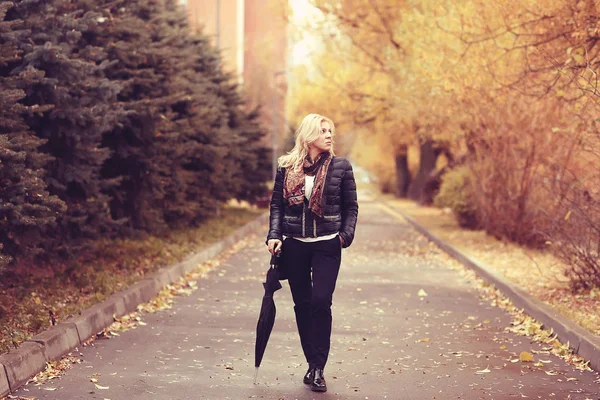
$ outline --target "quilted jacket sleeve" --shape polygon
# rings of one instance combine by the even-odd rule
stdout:
[[[346,159],[346,165],[341,185],[342,199],[342,226],[340,234],[344,242],[343,248],[349,247],[352,244],[354,237],[358,214],[358,207],[356,185],[351,164]]]
[[[283,240],[282,231],[282,225],[284,212],[283,185],[285,170],[284,168],[278,168],[276,174],[272,196],[270,204],[270,223],[269,230],[266,242],[271,239],[276,239]]]

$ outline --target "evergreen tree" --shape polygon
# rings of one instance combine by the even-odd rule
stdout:
[[[90,44],[106,48],[111,57],[120,62],[106,71],[107,76],[121,81],[124,87],[119,96],[129,114],[120,127],[105,135],[105,145],[113,149],[113,156],[107,161],[103,172],[110,177],[120,176],[124,180],[113,196],[112,211],[117,216],[131,218],[131,227],[149,230],[158,230],[181,225],[196,224],[206,217],[217,212],[221,203],[242,193],[248,198],[253,194],[251,187],[262,185],[266,173],[258,172],[257,163],[249,160],[256,156],[257,142],[262,133],[252,121],[254,117],[243,114],[237,88],[229,83],[230,77],[221,71],[218,53],[209,45],[207,37],[191,35],[185,14],[175,1],[155,0],[123,0],[104,3],[110,14],[106,15],[105,30],[90,37]],[[235,177],[247,171],[248,175],[256,174],[247,182],[236,182]]]
[[[14,5],[9,2],[1,2],[0,7],[0,251],[0,274],[12,257],[32,254],[39,250],[39,246],[43,239],[43,235],[65,211],[65,204],[55,196],[51,196],[46,189],[43,166],[50,160],[48,156],[38,151],[39,146],[45,143],[33,134],[23,120],[22,114],[30,116],[36,113],[48,112],[53,106],[24,105],[20,103],[26,96],[23,89],[40,81],[43,77],[43,72],[25,71],[14,74],[13,70],[22,63],[21,52],[13,45],[22,38],[17,28],[22,25],[22,21],[14,19],[6,20],[7,13]]]
[[[124,222],[132,230],[157,231],[180,225],[195,224],[218,211],[220,204],[232,197],[250,199],[259,192],[268,176],[268,150],[260,145],[262,133],[256,121],[256,112],[246,113],[236,86],[222,70],[219,55],[203,35],[191,35],[185,14],[174,0],[22,0],[12,3],[2,2],[0,61],[2,100],[0,114],[0,169],[2,180],[0,217],[4,216],[0,241],[7,254],[18,254],[19,249],[33,249],[46,235],[46,248],[70,248],[77,240],[114,232]]]
[[[182,72],[174,83],[178,90],[188,89],[190,94],[186,109],[190,126],[181,130],[188,133],[188,141],[196,146],[185,145],[186,153],[182,159],[184,168],[192,176],[187,188],[189,201],[210,197],[217,204],[232,198],[251,200],[262,193],[270,173],[270,151],[261,144],[264,134],[257,122],[258,112],[246,113],[237,85],[233,83],[232,77],[224,72],[220,62],[221,58],[216,50],[211,47],[207,37],[200,34],[191,35],[187,23],[187,17],[181,14],[174,1],[170,0],[167,4],[172,19],[171,26],[179,26],[181,31],[187,34],[181,36],[184,40],[182,45],[185,58],[178,68]],[[209,138],[213,140],[212,146],[207,143]],[[207,150],[213,150],[207,155]]]
[[[164,27],[165,38],[176,55],[173,59],[173,73],[168,83],[172,92],[185,94],[173,108],[176,127],[182,139],[179,145],[179,163],[185,182],[183,197],[176,207],[168,209],[166,217],[171,225],[175,225],[186,220],[197,223],[207,216],[216,214],[221,203],[234,196],[228,189],[228,183],[233,173],[232,166],[227,158],[228,148],[231,144],[232,133],[227,124],[228,109],[220,95],[222,84],[229,78],[220,72],[218,53],[209,46],[208,38],[201,36],[192,36],[187,24],[187,17],[174,2],[168,0],[162,23]]]
[[[111,217],[108,206],[109,198],[106,193],[119,181],[101,178],[100,170],[104,162],[110,155],[110,150],[101,146],[102,134],[116,126],[119,111],[116,105],[116,95],[121,87],[102,76],[102,70],[110,66],[105,63],[97,64],[95,59],[85,59],[95,54],[93,49],[80,48],[83,30],[96,23],[92,15],[83,16],[75,3],[69,0],[25,0],[17,2],[8,15],[13,19],[23,19],[22,39],[14,44],[23,52],[23,62],[12,73],[44,73],[40,79],[24,88],[27,95],[23,104],[53,105],[51,110],[26,116],[25,121],[38,136],[46,142],[39,148],[53,159],[47,165],[48,175],[46,179],[50,193],[59,196],[68,206],[66,213],[60,220],[54,236],[65,245],[73,246],[73,239],[98,237],[99,234],[113,231],[117,224]]]
[[[236,198],[242,200],[247,200],[251,202],[262,196],[264,196],[268,189],[265,185],[271,176],[271,149],[264,146],[264,140],[265,132],[260,126],[258,120],[259,115],[258,110],[254,110],[249,113],[244,112],[240,107],[235,107],[230,119],[230,125],[239,139],[240,144],[230,148],[231,152],[230,157],[236,160],[236,166],[235,173],[231,181],[232,191]],[[231,96],[235,98],[239,98],[239,92],[231,92]]]
[[[170,50],[163,41],[163,36],[157,21],[164,9],[163,1],[144,1],[124,0],[120,1],[102,1],[97,5],[90,1],[80,1],[80,5],[84,10],[102,9],[105,14],[101,20],[100,29],[86,32],[85,37],[89,45],[105,49],[108,58],[117,62],[104,71],[107,78],[120,83],[123,88],[118,97],[125,111],[118,126],[103,135],[103,145],[112,150],[112,156],[105,161],[102,171],[103,176],[112,179],[120,179],[121,183],[110,191],[112,215],[118,218],[127,218],[130,228],[150,231],[165,230],[164,209],[167,204],[176,200],[184,191],[183,182],[178,165],[178,149],[179,133],[174,130],[172,107],[181,96],[170,91],[167,83],[169,74],[173,73]]]

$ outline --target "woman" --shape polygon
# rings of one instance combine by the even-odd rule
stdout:
[[[346,159],[334,156],[333,146],[334,124],[329,118],[316,114],[310,114],[305,117],[296,133],[295,146],[287,155],[280,157],[270,207],[270,227],[267,239],[268,250],[272,254],[282,250],[282,262],[285,266],[293,299],[297,325],[303,351],[309,366],[303,380],[305,384],[310,384],[313,391],[325,392],[327,388],[323,371],[329,354],[332,321],[331,308],[333,294],[341,261],[341,249],[350,246],[353,241],[358,212],[356,186],[351,165]]]

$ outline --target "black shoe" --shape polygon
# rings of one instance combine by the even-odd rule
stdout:
[[[303,381],[304,384],[312,384],[314,376],[314,371],[316,370],[312,367],[309,367],[309,368],[304,376]]]
[[[314,371],[314,377],[311,386],[311,390],[317,392],[326,392],[327,390],[326,382],[324,376],[323,369],[317,367]]]

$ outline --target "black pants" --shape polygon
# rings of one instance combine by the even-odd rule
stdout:
[[[283,244],[282,254],[288,275],[288,279],[292,294],[297,325],[303,351],[307,361],[311,367],[324,368],[329,354],[332,323],[331,305],[341,261],[341,244],[338,236],[330,240],[315,242],[303,242],[290,238],[286,239]]]

